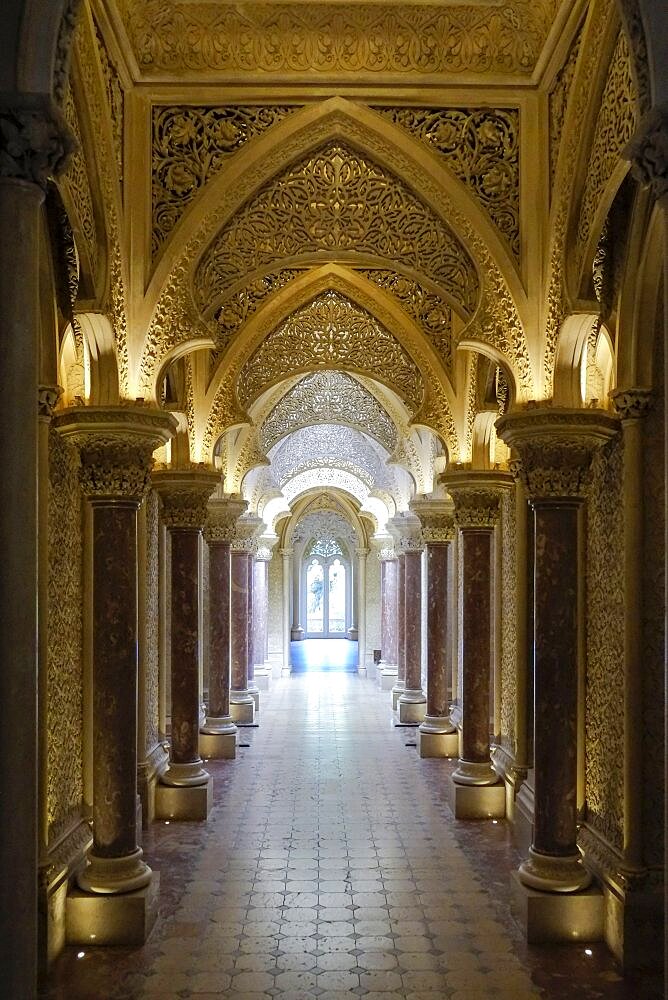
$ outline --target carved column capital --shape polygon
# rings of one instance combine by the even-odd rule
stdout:
[[[265,526],[263,519],[252,514],[247,513],[238,518],[235,524],[235,528],[234,535],[231,542],[231,547],[233,551],[242,552],[244,551],[250,554],[254,554],[258,544],[258,540],[257,536],[261,533]]]
[[[160,470],[152,476],[152,485],[160,497],[163,521],[169,529],[182,530],[201,530],[206,523],[209,499],[220,482],[220,473],[206,468],[198,469],[194,468],[185,470]]]
[[[378,560],[382,563],[396,560],[396,554],[393,542],[391,541],[384,541],[378,550],[377,554]]]
[[[455,530],[454,517],[454,508],[452,502],[441,500],[434,500],[424,499],[411,502],[411,509],[419,518],[422,525],[422,537],[426,545],[452,542]]]
[[[71,154],[76,147],[75,139],[59,110],[54,106],[0,107],[0,179],[9,178],[31,182],[44,189],[49,179],[64,172]]]
[[[84,494],[89,500],[119,499],[141,502],[149,486],[154,450],[164,445],[172,436],[177,426],[175,418],[168,412],[146,407],[118,407],[73,407],[59,412],[53,418],[53,426],[79,449],[81,459],[80,480]]]
[[[257,541],[257,549],[255,555],[256,562],[270,562],[272,558],[274,548],[278,540],[277,536],[267,535],[262,535]]]
[[[63,389],[57,385],[50,385],[42,384],[38,386],[38,417],[49,422],[53,416],[54,410],[59,398],[63,394]]]
[[[209,500],[207,510],[207,516],[204,531],[204,537],[209,545],[224,542],[231,543],[235,535],[235,525],[237,520],[245,511],[247,504],[238,496],[229,496],[221,498],[215,497]]]
[[[637,420],[646,416],[653,405],[653,395],[651,389],[633,387],[631,388],[619,389],[611,393],[610,396],[616,412],[623,422],[629,420]]]
[[[499,419],[496,424],[498,434],[505,443],[516,451],[518,462],[514,464],[514,472],[525,485],[529,499],[565,498],[582,499],[586,494],[591,464],[596,450],[612,438],[619,431],[619,422],[617,418],[601,410],[578,410],[543,407],[528,410],[516,411]]]
[[[412,511],[403,512],[388,520],[387,528],[394,540],[395,551],[399,557],[410,551],[421,551],[424,547],[420,519]]]
[[[654,196],[657,200],[668,193],[668,104],[662,104],[651,109],[642,119],[635,135],[624,151],[624,156],[633,163],[632,172],[640,183],[651,188]]]
[[[511,475],[507,473],[464,469],[454,469],[439,476],[439,481],[445,486],[452,499],[454,506],[454,523],[459,529],[476,528],[493,528],[498,522],[500,514],[500,505],[503,492],[512,488],[513,482]]]

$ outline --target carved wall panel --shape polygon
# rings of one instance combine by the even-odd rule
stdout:
[[[82,504],[78,476],[79,459],[76,450],[54,430],[49,431],[49,527],[47,709],[48,752],[47,769],[47,801],[50,843],[58,838],[80,814],[83,792],[83,769],[82,750],[83,732],[82,541]]]
[[[247,406],[265,389],[289,373],[313,367],[330,369],[343,368],[370,372],[392,386],[414,412],[419,408],[423,394],[423,384],[418,368],[394,337],[371,315],[338,292],[330,291],[324,293],[294,313],[260,345],[242,369],[237,385],[238,396],[242,405]]]
[[[518,109],[482,108],[475,109],[383,108],[377,107],[377,111],[408,131],[441,157],[449,170],[470,189],[506,242],[513,256],[518,260],[520,255],[520,223],[519,219],[520,189],[519,155],[520,145],[520,113]]]
[[[331,510],[307,513],[300,518],[292,537],[294,543],[312,538],[329,538],[342,539],[350,546],[354,546],[356,542],[356,532],[350,522],[341,514]]]
[[[256,277],[222,301],[214,314],[215,332],[217,351],[212,352],[212,369],[236,332],[257,309],[265,299],[286,285],[301,273],[298,269],[283,268],[277,271],[269,272],[260,277]]]
[[[602,98],[588,164],[585,187],[582,199],[577,234],[577,261],[581,264],[599,203],[606,186],[625,149],[635,132],[637,121],[637,98],[634,87],[628,45],[624,33],[620,32],[611,58],[609,72]]]
[[[197,267],[194,282],[195,300],[202,313],[231,284],[253,269],[273,264],[278,260],[304,254],[354,252],[403,261],[404,265],[426,275],[448,292],[467,314],[473,311],[479,295],[479,280],[473,261],[454,233],[401,181],[378,164],[339,143],[330,143],[268,183],[219,233]]]
[[[501,702],[500,709],[501,731],[498,735],[502,747],[515,758],[516,751],[517,649],[517,598],[516,575],[517,545],[516,535],[517,529],[515,491],[503,491],[501,502]]]
[[[67,171],[62,177],[62,181],[77,212],[78,232],[83,243],[82,249],[87,256],[92,277],[96,275],[98,263],[98,236],[93,205],[93,197],[83,152],[83,143],[77,110],[72,89],[68,86],[64,106],[65,119],[76,139],[77,149],[71,156]]]
[[[112,136],[118,180],[122,187],[124,170],[123,157],[125,110],[125,95],[118,72],[110,56],[101,33],[96,26],[96,37],[99,59],[104,81]]]
[[[322,468],[309,470],[298,474],[284,486],[283,492],[288,503],[292,503],[295,498],[305,492],[317,488],[335,488],[351,494],[362,505],[369,495],[369,489],[358,477],[345,470]]]
[[[209,107],[185,105],[159,106],[152,107],[152,256],[155,257],[190,203],[211,179],[220,173],[228,159],[251,139],[265,131],[288,115],[297,106],[255,106]]]
[[[342,423],[355,426],[371,435],[390,452],[394,450],[397,440],[397,429],[387,412],[375,398],[355,378],[340,372],[322,371],[308,375],[299,381],[275,406],[260,429],[260,440],[263,451],[267,452],[284,436],[303,427],[321,423]]]
[[[549,144],[551,189],[553,188],[556,172],[559,149],[574,77],[582,39],[582,26],[573,41],[565,63],[558,75],[549,96]]]
[[[146,744],[143,749],[146,754],[150,753],[159,741],[159,631],[160,608],[159,603],[159,499],[155,490],[150,490],[145,500],[146,510],[146,593],[145,646],[144,650],[146,685],[145,698],[145,724]]]
[[[529,75],[534,68],[558,7],[558,0],[515,0],[502,6],[481,4],[432,5],[352,4],[254,4],[251,8],[231,4],[154,0],[121,0],[119,7],[141,71],[151,73],[176,74],[211,71],[238,75],[242,71],[265,74],[296,73],[444,74],[481,73]]]
[[[301,468],[312,467],[317,464],[343,468],[354,468],[355,472],[371,489],[375,484],[380,488],[391,488],[390,478],[379,453],[360,431],[336,424],[320,424],[300,429],[287,437],[276,447],[271,457],[273,473],[279,486],[289,479]]]
[[[587,607],[586,730],[585,756],[587,821],[615,847],[621,848],[623,843],[623,783],[624,695],[624,525],[622,486],[623,466],[623,445],[621,435],[596,453],[592,466],[592,476],[587,509]]]

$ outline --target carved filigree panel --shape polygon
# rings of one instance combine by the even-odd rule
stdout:
[[[449,170],[471,190],[507,243],[516,261],[520,255],[520,180],[519,161],[520,139],[520,114],[518,109],[484,108],[473,109],[375,108],[382,114],[408,131],[441,157]]]
[[[332,488],[339,489],[350,494],[363,505],[369,494],[369,489],[357,476],[346,470],[323,468],[317,468],[300,473],[288,482],[283,489],[284,496],[289,504],[298,496],[305,492],[317,488]]]
[[[335,74],[440,74],[482,73],[528,75],[533,71],[558,8],[558,0],[519,0],[499,6],[476,3],[451,5],[337,4],[257,4],[247,7],[237,4],[154,0],[120,0],[119,6],[140,69],[152,74],[214,71],[237,76],[241,71],[274,75],[282,73]]]
[[[152,255],[155,257],[190,203],[211,179],[219,174],[230,157],[254,137],[262,133],[287,116],[296,107],[280,106],[254,106],[208,107],[185,105],[171,106],[154,106],[152,110]]]
[[[236,332],[258,308],[266,298],[285,286],[301,273],[299,269],[284,268],[277,271],[273,271],[256,278],[231,294],[220,303],[214,315],[217,350],[212,353],[212,368],[220,357]]]
[[[237,386],[238,395],[242,405],[247,406],[268,387],[290,372],[311,368],[333,369],[344,368],[360,371],[371,371],[374,375],[392,386],[414,412],[419,408],[423,395],[423,384],[418,368],[394,337],[371,315],[338,292],[327,291],[294,313],[266,338],[242,369]]]
[[[391,418],[375,397],[350,376],[340,372],[323,371],[311,374],[300,380],[277,404],[267,418],[260,431],[260,438],[263,451],[267,452],[284,436],[303,427],[321,423],[343,423],[355,426],[371,435],[391,453],[397,445],[397,430]]]
[[[76,139],[77,148],[70,158],[67,171],[63,176],[62,180],[77,213],[78,229],[89,264],[92,277],[96,275],[98,260],[98,236],[93,205],[93,199],[83,151],[83,143],[77,111],[71,87],[68,87],[64,105],[65,118]]]
[[[123,87],[116,67],[110,56],[101,33],[96,26],[96,38],[99,57],[106,93],[115,157],[118,180],[122,186],[124,172],[123,155],[124,131],[125,97]]]
[[[76,450],[52,428],[49,433],[49,511],[47,697],[47,804],[50,842],[54,841],[80,813],[83,794],[83,768],[82,753],[83,731],[82,542],[82,505],[78,474],[79,461]]]
[[[270,265],[278,260],[312,253],[363,253],[398,261],[428,276],[449,293],[465,312],[472,313],[479,295],[479,280],[473,261],[455,234],[401,181],[378,164],[340,143],[330,143],[268,183],[219,233],[197,267],[194,282],[196,302],[203,313],[224,290],[254,268]]]
[[[514,757],[516,750],[517,652],[517,604],[516,567],[517,551],[516,536],[517,528],[515,491],[509,491],[502,496],[501,503],[501,695],[500,713],[501,723],[500,743]]]
[[[549,144],[551,189],[555,178],[559,151],[566,114],[582,39],[582,28],[576,35],[573,41],[565,63],[557,77],[549,97]]]
[[[160,739],[159,726],[159,622],[160,618],[159,595],[159,499],[155,491],[150,490],[145,499],[146,521],[146,598],[144,633],[145,641],[144,651],[145,699],[145,718],[144,727],[146,742],[144,749],[146,755],[152,751]]]
[[[587,819],[614,847],[623,847],[624,790],[623,785],[623,756],[619,749],[623,745],[624,693],[624,526],[622,481],[623,473],[623,439],[619,436],[597,452],[592,463],[587,522],[587,611],[586,730],[585,756]]]
[[[377,450],[360,431],[336,424],[320,424],[300,429],[286,437],[275,449],[271,459],[273,473],[279,486],[300,471],[317,465],[348,469],[353,472],[371,489],[375,486],[391,490],[392,484],[388,472]]]
[[[304,540],[324,538],[342,539],[351,546],[356,543],[356,531],[347,519],[335,511],[316,511],[304,514],[300,519],[293,534],[293,542]]]

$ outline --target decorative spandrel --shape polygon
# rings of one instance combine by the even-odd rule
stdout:
[[[473,312],[479,296],[479,278],[472,258],[454,233],[406,184],[377,163],[340,143],[333,142],[306,158],[264,186],[217,235],[198,265],[193,283],[196,303],[204,313],[222,292],[251,271],[283,259],[316,254],[368,254],[384,260],[402,260],[404,265],[426,275],[454,299],[467,314]]]
[[[392,386],[414,412],[418,410],[423,397],[423,386],[419,369],[392,334],[370,314],[339,293],[329,290],[295,312],[267,337],[243,368],[238,381],[238,394],[241,404],[246,407],[267,388],[284,377],[286,373],[312,368],[331,369],[341,368],[370,373]]]

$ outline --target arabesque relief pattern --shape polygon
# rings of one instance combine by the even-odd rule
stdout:
[[[470,189],[506,242],[514,258],[518,261],[520,254],[520,223],[519,219],[520,189],[519,155],[520,143],[520,113],[518,109],[460,108],[437,109],[421,108],[389,108],[375,107],[377,111],[409,132],[441,157],[450,171]]]
[[[77,251],[84,251],[87,256],[92,277],[96,275],[98,263],[98,244],[99,238],[95,217],[91,187],[83,151],[84,149],[79,120],[72,87],[68,85],[64,105],[65,119],[76,139],[77,147],[70,159],[67,170],[61,180],[68,193],[77,215],[77,229],[84,246],[77,246]]]
[[[401,181],[378,164],[342,144],[330,143],[268,183],[220,232],[199,263],[194,278],[195,299],[200,310],[204,313],[226,288],[252,270],[285,258],[317,253],[364,253],[400,261],[438,283],[468,314],[475,308],[479,293],[479,279],[472,259],[453,231]]]
[[[296,106],[244,106],[214,107],[183,105],[168,106],[157,105],[152,108],[152,255],[154,259],[190,203],[211,179],[219,174],[230,157],[250,140],[286,117]]]
[[[312,5],[308,4],[256,4],[248,8],[230,4],[153,0],[120,0],[119,7],[141,71],[169,74],[211,71],[234,74],[246,70],[265,74],[300,73],[444,74],[482,73],[529,75],[535,66],[558,7],[557,0],[519,0],[499,6],[464,4],[451,6],[371,4]]]
[[[518,608],[517,599],[516,571],[517,549],[516,539],[517,527],[515,490],[504,492],[501,498],[501,682],[501,703],[500,707],[501,731],[498,735],[502,748],[515,758],[517,733],[516,726],[517,676],[517,633],[516,628]]]
[[[582,25],[573,39],[566,61],[559,72],[549,96],[549,145],[551,192],[554,184],[560,145],[569,102],[583,35]]]
[[[284,377],[286,372],[314,367],[331,369],[341,367],[364,371],[372,368],[377,377],[393,386],[414,412],[419,408],[424,390],[419,369],[394,337],[373,316],[338,292],[327,291],[294,313],[259,346],[243,368],[238,383],[238,393],[241,404],[246,406],[261,394],[263,390]]]
[[[154,749],[160,739],[159,726],[159,627],[160,615],[159,592],[159,499],[155,491],[149,490],[145,499],[146,521],[146,589],[145,638],[144,658],[145,662],[145,718],[144,722],[146,741],[144,750],[147,755]]]
[[[613,846],[621,848],[623,844],[623,756],[620,750],[624,737],[624,534],[622,483],[623,469],[623,441],[621,435],[595,453],[592,463],[587,512],[587,609],[586,626],[587,657],[585,719],[586,730],[585,763],[587,820]]]
[[[323,371],[307,375],[285,394],[268,416],[260,430],[260,440],[263,451],[267,452],[283,437],[292,432],[313,424],[324,423],[341,423],[358,427],[373,437],[391,453],[397,445],[397,430],[391,418],[375,397],[350,376],[340,372]]]
[[[122,187],[124,172],[123,152],[124,136],[125,108],[125,96],[122,84],[116,67],[108,52],[104,39],[97,25],[95,32],[98,52],[106,93],[107,102],[109,110],[111,131],[118,179]]]
[[[83,645],[82,622],[83,583],[82,546],[82,502],[78,476],[79,461],[76,450],[54,430],[49,430],[49,533],[47,703],[48,756],[47,769],[47,804],[50,842],[56,840],[79,815],[83,796]]]
[[[389,470],[384,465],[378,452],[358,430],[334,424],[320,424],[299,429],[282,441],[273,455],[271,466],[276,482],[280,485],[304,468],[312,467],[317,464],[356,470],[355,474],[372,490],[375,483],[378,488],[391,488]]]
[[[217,348],[212,354],[212,369],[234,335],[251,315],[256,311],[263,301],[285,286],[302,272],[298,269],[290,268],[283,268],[277,271],[270,271],[261,276],[256,277],[236,290],[221,302],[214,315],[215,327],[213,327]]]

